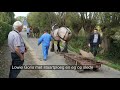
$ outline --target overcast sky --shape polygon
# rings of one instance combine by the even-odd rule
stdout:
[[[30,12],[14,12],[15,16],[15,18],[19,16],[28,16],[26,15]]]

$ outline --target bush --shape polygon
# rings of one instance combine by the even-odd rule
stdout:
[[[113,58],[114,57],[116,59],[120,59],[120,42],[116,41],[113,41],[110,46],[110,51],[109,49],[108,56],[109,58]]]
[[[12,26],[6,23],[2,22],[0,22],[0,46],[3,45],[3,44],[7,37],[9,32],[12,30]]]
[[[109,58],[120,59],[120,27],[116,27],[109,30],[111,31],[111,32],[109,36],[110,36],[110,45],[109,50],[107,56]]]
[[[80,49],[87,51],[89,51],[89,49],[87,45],[88,45],[88,38],[87,37],[79,36],[74,36],[70,41],[68,45],[68,48],[71,50],[77,52],[78,54]],[[73,50],[73,49],[74,49],[75,50]]]

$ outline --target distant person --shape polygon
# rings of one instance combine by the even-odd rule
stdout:
[[[30,28],[28,26],[27,28],[27,36],[29,39],[30,32]]]
[[[48,30],[45,30],[43,35],[38,39],[38,44],[39,46],[42,42],[42,48],[43,56],[43,60],[46,61],[48,56],[48,52],[50,44],[50,42],[52,39],[51,35],[49,33],[48,35]]]
[[[13,27],[14,29],[9,33],[8,38],[8,45],[10,49],[11,52],[12,64],[10,68],[9,78],[16,78],[20,72],[21,71],[17,69],[17,70],[12,69],[12,66],[19,66],[23,65],[24,61],[24,53],[27,51],[26,46],[20,33],[22,31],[23,27],[22,23],[20,21],[16,21],[15,23],[14,21]]]
[[[30,28],[30,37],[33,37],[33,31],[31,25]]]
[[[99,34],[97,29],[94,29],[93,33],[90,35],[89,40],[89,44],[88,45],[90,48],[91,53],[95,56],[97,55],[98,49],[99,48],[101,43],[101,39],[100,34]]]

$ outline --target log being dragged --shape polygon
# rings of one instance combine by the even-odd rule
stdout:
[[[83,58],[94,59],[95,58],[93,54],[90,52],[89,53],[85,51],[81,50],[80,49],[80,54],[81,54]]]

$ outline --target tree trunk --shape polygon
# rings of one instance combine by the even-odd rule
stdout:
[[[105,37],[104,37],[101,45],[103,49],[103,53],[108,51],[109,50],[110,42],[109,38]]]

